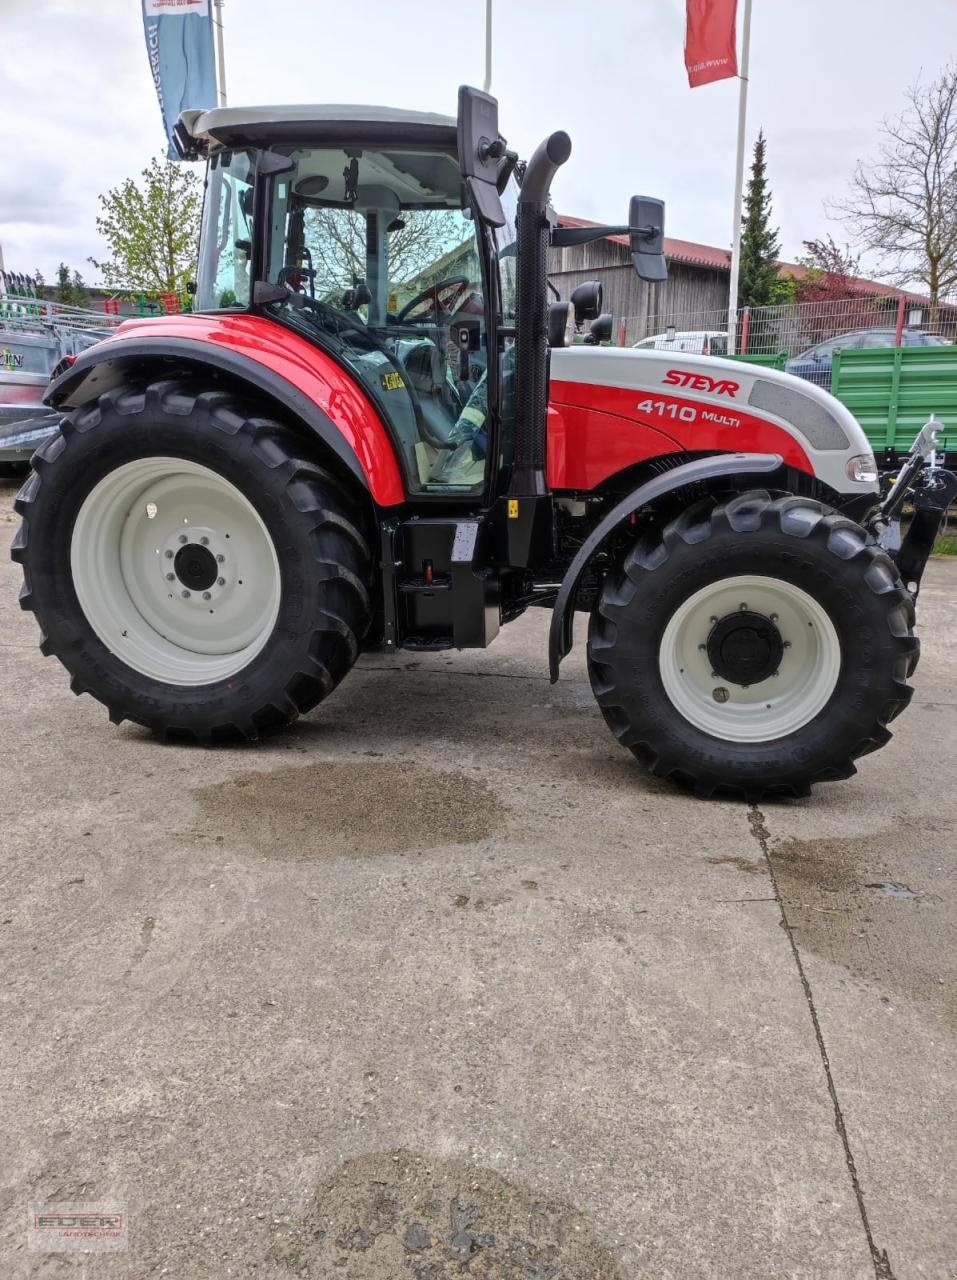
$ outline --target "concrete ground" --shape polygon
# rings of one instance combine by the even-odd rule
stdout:
[[[214,751],[157,745],[135,727],[112,728],[98,703],[70,695],[64,670],[37,652],[34,618],[17,610],[18,570],[8,562],[13,485],[0,491],[0,650],[3,741],[0,938],[0,1277],[276,1278],[601,1280],[613,1277],[952,1277],[957,1275],[957,1010],[955,1004],[957,681],[957,559],[931,563],[920,604],[923,655],[915,698],[888,748],[862,761],[856,780],[821,787],[810,801],[763,806],[698,802],[645,776],[605,729],[588,690],[580,641],[554,688],[545,679],[545,614],[523,617],[485,654],[366,656],[333,699],[290,731],[259,746]],[[130,1248],[114,1254],[32,1253],[26,1243],[29,1205],[125,1203]]]

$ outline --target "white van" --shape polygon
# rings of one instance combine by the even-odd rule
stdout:
[[[670,327],[665,333],[653,335],[633,344],[634,349],[648,349],[720,356],[726,355],[728,350],[727,331],[687,331],[677,332]]]

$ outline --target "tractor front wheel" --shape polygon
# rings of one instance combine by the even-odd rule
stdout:
[[[689,785],[700,795],[732,794],[754,801],[766,795],[805,795],[814,782],[848,777],[855,772],[854,759],[889,741],[887,725],[912,697],[906,680],[916,665],[920,646],[912,630],[915,609],[892,563],[860,526],[814,500],[752,491],[719,505],[710,501],[694,507],[630,549],[619,571],[608,574],[590,626],[588,653],[591,682],[605,719],[621,741],[655,774]]]
[[[355,504],[337,479],[308,459],[293,432],[228,394],[170,380],[141,388],[116,389],[72,414],[34,458],[34,471],[16,501],[23,521],[12,552],[25,572],[21,603],[35,612],[43,634],[42,651],[57,656],[71,673],[74,692],[88,692],[105,704],[114,723],[129,718],[163,737],[171,734],[205,742],[234,737],[254,738],[264,729],[287,723],[325,698],[353,665],[370,620],[370,554]]]

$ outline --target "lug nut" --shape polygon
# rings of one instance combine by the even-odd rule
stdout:
[[[778,613],[771,613],[769,616],[771,622],[776,622],[778,618]]]
[[[783,641],[783,649],[787,649],[791,647],[791,642],[789,641]]]
[[[181,593],[183,599],[190,599],[191,594],[189,590],[184,589]]]
[[[165,558],[169,559],[173,558],[174,554],[172,550],[169,549],[165,551]]]
[[[218,563],[223,563],[225,559],[224,555],[220,553],[216,555],[216,559]]]
[[[203,598],[206,602],[211,599],[211,592],[207,591],[203,593]]]
[[[773,679],[779,676],[779,671],[776,670],[771,673]]]
[[[170,572],[165,575],[167,581],[173,581],[175,578],[175,573]]]
[[[720,686],[713,689],[713,697],[716,702],[721,703],[727,702],[730,696],[729,691],[726,687]]]
[[[188,540],[187,535],[183,534],[179,534],[178,541],[182,544],[186,544]]]
[[[226,585],[225,584],[225,579],[221,577],[220,576],[217,580],[217,585],[222,586]]]
[[[209,538],[206,536],[202,536],[200,540],[201,545],[208,546],[209,544]]]
[[[699,651],[705,651],[707,646],[703,643],[701,643],[697,646]]]
[[[741,603],[739,607],[740,611],[747,611],[748,607],[746,603]]]

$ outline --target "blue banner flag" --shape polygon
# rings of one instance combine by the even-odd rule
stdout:
[[[143,19],[148,56],[168,141],[168,158],[175,160],[180,158],[173,142],[173,128],[182,110],[208,108],[216,105],[217,96],[210,0],[142,0]]]

